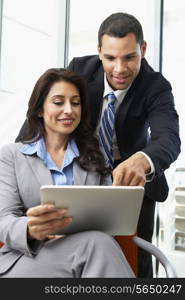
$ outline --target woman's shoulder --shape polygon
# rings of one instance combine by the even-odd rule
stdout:
[[[20,148],[21,148],[23,144],[20,142],[16,143],[14,143],[2,145],[0,148],[0,154],[1,156],[14,154],[16,153],[20,153]]]

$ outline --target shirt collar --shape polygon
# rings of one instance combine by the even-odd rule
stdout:
[[[52,165],[52,159],[46,149],[45,143],[43,138],[40,138],[40,139],[33,143],[29,144],[25,144],[20,148],[21,153],[28,155],[32,155],[36,154],[40,159],[44,161],[44,163],[48,169],[56,169],[53,165],[55,164],[53,163]],[[73,160],[75,158],[79,156],[80,155],[79,152],[78,148],[74,140],[73,139],[68,142],[66,151],[65,151],[62,169],[69,165]]]
[[[131,85],[126,89],[122,90],[116,90],[115,92],[109,84],[106,77],[106,73],[104,71],[104,92],[103,97],[104,97],[108,94],[112,92],[113,92],[115,96],[118,101],[118,102],[122,102],[122,101],[125,96]]]
[[[77,146],[74,140],[73,139],[68,142],[67,148],[64,155],[63,166],[62,168],[64,168],[72,162],[74,158],[79,157],[80,154]]]
[[[37,154],[37,156],[43,160],[45,160],[46,154],[47,153],[45,143],[43,138],[41,138],[35,142],[27,144],[25,144],[21,147],[20,152],[24,154],[29,155]]]

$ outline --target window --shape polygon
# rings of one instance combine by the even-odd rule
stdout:
[[[183,28],[185,28],[185,17],[184,19],[185,1],[183,0],[178,0],[178,6],[176,1],[170,0],[164,2],[164,18],[163,51],[163,61],[162,68],[164,76],[169,80],[172,86],[175,102],[176,107],[179,115],[180,127],[180,133],[182,146],[181,149],[181,153],[178,159],[175,163],[175,166],[179,167],[181,166],[185,166],[185,123],[184,119],[185,113],[184,79],[185,61],[184,49],[185,45],[185,40],[183,32]]]
[[[61,66],[63,53],[62,52],[59,36],[63,36],[62,28],[65,29],[65,5],[65,1],[57,0],[34,0],[30,1],[18,0],[4,0],[3,5],[1,51],[1,61],[0,104],[0,145],[14,141],[24,121],[28,102],[31,92],[36,81],[45,70],[52,67]],[[60,23],[62,19],[64,24]]]
[[[69,62],[73,57],[93,54],[97,54],[97,39],[99,27],[103,20],[111,14],[117,12],[124,12],[132,14],[139,20],[142,25],[144,33],[144,37],[148,45],[146,56],[150,63],[155,69],[159,69],[159,41],[160,19],[160,0],[144,0],[138,1],[132,0],[128,1],[120,0],[113,1],[101,0],[85,1],[87,0],[70,0],[70,22],[69,45]]]

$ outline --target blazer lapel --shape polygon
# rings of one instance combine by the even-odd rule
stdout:
[[[33,156],[26,156],[29,165],[35,175],[36,178],[40,185],[40,186],[45,185],[51,185],[53,184],[51,174],[49,170],[45,167],[42,161],[42,160],[37,157]],[[100,180],[99,175],[98,177],[97,173],[87,171],[81,168],[75,160],[73,166],[73,171],[74,185],[99,184]]]
[[[40,185],[51,185],[53,184],[51,174],[49,170],[44,166],[43,161],[39,158],[35,156],[33,156],[27,155],[26,157],[29,164],[35,175]]]
[[[122,127],[130,107],[132,105],[133,101],[137,101],[137,100],[140,96],[140,91],[144,90],[143,89],[143,83],[141,82],[146,82],[144,69],[144,64],[146,64],[146,62],[144,58],[143,57],[141,64],[140,72],[132,84],[125,97],[118,110],[117,116],[116,119],[116,128],[124,128]],[[137,94],[136,92],[137,90]]]
[[[134,99],[135,93],[135,92],[132,88],[131,86],[131,88],[126,95],[119,108],[116,116],[116,125],[115,123],[116,128],[122,128],[122,126],[125,120],[125,118],[127,115],[129,109]]]
[[[85,170],[84,170],[74,161],[73,167],[73,171],[74,185],[85,185],[87,179],[87,175],[89,173]]]

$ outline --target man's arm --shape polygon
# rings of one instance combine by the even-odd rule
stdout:
[[[140,185],[144,186],[146,181],[146,175],[151,172],[151,167],[149,161],[143,153],[147,155],[151,160],[154,166],[155,173],[153,177],[161,175],[170,165],[178,156],[180,152],[180,143],[178,121],[178,115],[176,111],[174,106],[173,97],[170,91],[159,93],[154,97],[150,98],[149,99],[146,105],[148,112],[148,118],[151,134],[151,140],[144,148],[140,150],[142,152],[137,152],[121,163],[117,166],[113,172],[113,185]]]
[[[129,158],[118,165],[113,171],[113,185],[135,186],[144,186],[146,182],[146,174],[150,172],[150,166],[149,162],[146,158],[142,153],[136,153]]]
[[[167,92],[162,92],[155,96],[150,98],[147,104],[148,116],[150,131],[151,141],[140,151],[142,151],[149,156],[153,163],[155,168],[155,175],[159,176],[176,160],[180,152],[180,146],[181,144],[179,134],[179,121],[177,112],[174,105],[173,94],[172,96],[171,91],[165,91]]]

